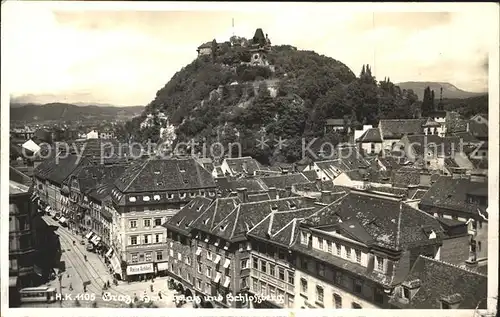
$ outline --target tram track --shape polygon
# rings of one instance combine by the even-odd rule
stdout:
[[[76,273],[82,281],[88,281],[92,282],[88,286],[88,291],[93,291],[96,296],[96,299],[101,298],[98,295],[102,293],[102,286],[105,282],[96,269],[88,262],[84,260],[85,255],[81,249],[77,246],[72,245],[74,240],[75,242],[75,237],[65,228],[59,226],[58,229],[59,236],[65,245],[65,253],[68,249],[75,251],[75,257],[69,256],[67,258],[72,266],[75,268]],[[121,292],[115,288],[111,287],[108,291],[115,293],[119,295],[127,296],[127,294]],[[50,222],[56,223],[58,225],[53,219],[50,219]],[[101,300],[97,302],[105,302]]]

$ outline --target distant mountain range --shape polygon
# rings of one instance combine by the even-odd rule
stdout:
[[[88,100],[92,99],[92,95],[87,93],[69,93],[64,95],[56,94],[28,94],[16,96],[11,96],[10,103],[11,101],[11,107],[20,106],[27,104],[42,104],[59,103],[63,103],[70,104],[78,106],[87,106],[110,107],[123,107],[122,105],[110,104],[106,103],[86,102],[81,102],[81,100]]]
[[[16,103],[11,103],[10,108],[10,118],[11,122],[26,122],[59,121],[96,121],[122,119],[129,119],[142,113],[145,108],[142,106],[120,107],[105,105],[94,105],[82,106],[84,102],[79,105],[64,103],[30,104]]]
[[[412,89],[417,95],[420,101],[423,97],[425,88],[428,87],[435,92],[435,100],[439,99],[440,95],[440,89],[443,88],[443,98],[456,99],[461,99],[484,95],[488,92],[477,93],[479,92],[470,92],[462,90],[453,85],[453,84],[441,82],[404,82],[395,84],[402,89],[406,89],[407,90]]]

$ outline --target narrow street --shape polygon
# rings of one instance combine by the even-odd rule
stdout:
[[[62,255],[60,260],[65,262],[65,270],[62,274],[61,283],[57,278],[45,285],[56,288],[57,292],[62,294],[64,299],[66,294],[71,294],[71,299],[65,300],[55,303],[42,305],[45,307],[78,307],[75,299],[77,295],[82,298],[78,301],[81,307],[92,307],[93,303],[99,307],[128,307],[127,298],[132,300],[136,297],[141,298],[145,295],[159,307],[166,308],[174,308],[174,291],[168,289],[166,277],[154,279],[154,292],[150,292],[151,281],[145,282],[136,282],[128,283],[120,280],[118,286],[112,284],[113,278],[102,258],[94,252],[88,252],[85,245],[80,244],[80,240],[87,240],[61,225],[49,216],[42,216],[47,224],[58,227],[56,234],[58,234],[60,239]],[[109,281],[112,285],[106,292],[112,295],[103,297],[103,285]],[[84,292],[83,282],[91,282],[87,286],[87,293]],[[158,294],[161,290],[162,297],[160,300]],[[38,303],[36,307],[41,307]],[[84,260],[87,255],[87,261]],[[72,288],[70,291],[70,284]]]

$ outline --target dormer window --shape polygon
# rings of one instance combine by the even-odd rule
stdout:
[[[296,206],[294,202],[288,202],[289,209],[296,209]]]
[[[179,169],[181,173],[184,173],[185,171],[185,169],[183,168],[181,168]]]
[[[156,171],[158,170],[154,171],[154,173],[155,175],[159,175],[160,173],[160,171]]]
[[[200,205],[196,210],[198,212],[200,212],[203,206],[204,205]]]
[[[207,225],[210,219],[208,218],[206,218],[203,223],[206,225],[206,223]]]
[[[156,200],[160,200],[160,195],[154,195],[153,199]]]
[[[273,205],[272,207],[271,205],[271,211],[274,212],[278,210],[278,206],[277,205]]]
[[[226,227],[225,225],[221,225],[219,229],[221,230],[219,231],[223,231],[227,228]]]
[[[132,197],[134,196],[130,197],[129,196],[129,201],[132,202],[136,202],[136,197]]]
[[[186,197],[186,193],[181,193],[180,196],[181,199],[184,199]]]
[[[184,179],[184,184],[188,184],[189,183],[188,180]]]
[[[145,202],[150,201],[150,197],[148,196],[144,196],[142,197],[143,201],[147,201]]]
[[[167,194],[167,198],[169,199],[173,199],[173,194]]]
[[[209,196],[211,197],[215,196],[215,192],[209,192]]]
[[[161,182],[157,182],[156,185],[161,187],[162,185],[163,187],[163,183]]]
[[[190,195],[190,197],[195,197],[196,195],[196,193],[195,192],[191,192]]]

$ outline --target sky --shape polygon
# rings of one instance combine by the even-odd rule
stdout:
[[[219,41],[226,41],[233,33],[250,38],[257,28],[262,28],[274,44],[289,44],[301,49],[312,50],[343,62],[358,76],[363,64],[370,64],[377,79],[390,78],[392,82],[415,81],[430,81],[449,82],[464,90],[476,92],[487,91],[488,81],[487,65],[489,52],[493,47],[491,30],[498,27],[496,16],[482,6],[461,4],[464,10],[457,11],[425,12],[355,11],[332,3],[294,7],[293,3],[277,4],[267,7],[263,3],[254,5],[252,10],[248,10],[249,3],[230,11],[196,9],[191,3],[191,11],[169,7],[171,11],[135,10],[119,11],[93,5],[74,7],[56,6],[41,2],[28,1],[2,11],[2,33],[6,25],[5,43],[7,47],[8,73],[8,89],[12,96],[33,95],[41,97],[65,99],[52,101],[105,103],[124,106],[145,105],[153,100],[158,90],[165,85],[176,72],[196,58],[196,47],[215,38]]]

